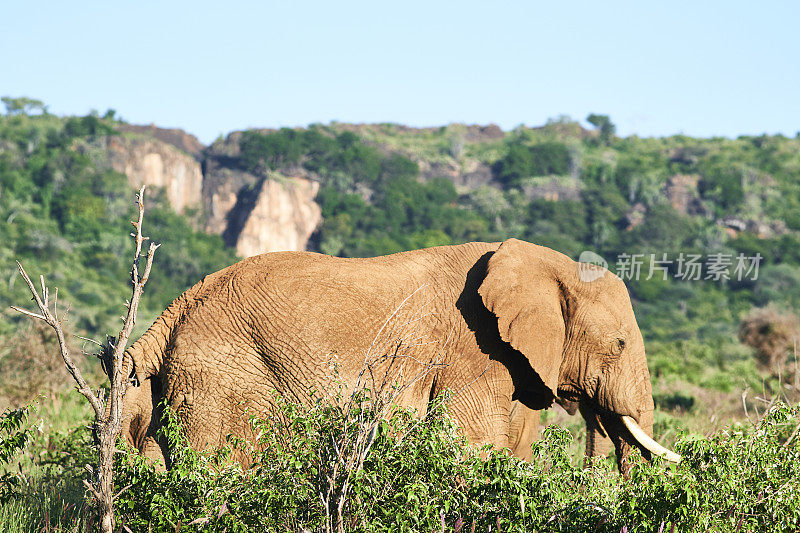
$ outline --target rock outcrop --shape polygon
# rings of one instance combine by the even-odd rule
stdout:
[[[250,212],[231,213],[232,217],[242,216],[241,228],[236,237],[235,247],[239,256],[246,257],[273,251],[305,250],[310,237],[321,221],[321,210],[314,200],[319,188],[319,183],[300,178],[291,178],[272,174],[256,188]],[[233,224],[234,220],[230,220],[229,229]]]
[[[414,155],[410,155],[411,159],[417,163],[420,169],[420,179],[423,181],[428,181],[434,178],[444,177],[450,179],[458,189],[464,189],[468,190],[477,188],[491,183],[493,178],[491,168],[486,164],[474,159],[465,159],[461,165],[453,160],[437,162],[428,162],[421,158]]]
[[[321,221],[321,210],[314,200],[320,184],[303,177],[287,177],[272,173],[269,177],[257,176],[240,168],[238,161],[238,143],[241,133],[235,132],[227,139],[205,149],[194,136],[181,131],[145,126],[119,125],[118,130],[127,134],[106,137],[102,146],[107,164],[116,171],[126,174],[131,185],[137,188],[145,185],[164,188],[169,202],[178,213],[192,207],[205,208],[205,220],[200,224],[206,232],[222,235],[227,244],[236,249],[239,256],[246,257],[271,251],[305,250],[311,235]]]
[[[697,215],[708,216],[709,214],[705,206],[702,204],[698,190],[698,184],[701,176],[694,174],[677,174],[668,178],[664,187],[664,193],[667,199],[676,211],[684,215]]]
[[[204,146],[195,136],[179,129],[175,129],[159,128],[153,124],[147,125],[140,125],[120,124],[115,127],[120,133],[132,133],[145,136],[148,136],[173,146],[193,157],[202,162]]]
[[[537,199],[544,199],[550,201],[579,201],[581,197],[581,184],[579,180],[564,176],[536,177],[534,183],[523,185],[522,189],[528,199],[532,200]]]
[[[205,227],[206,232],[221,234],[228,245],[235,248],[242,258],[271,251],[306,250],[311,235],[321,222],[321,209],[314,200],[320,185],[301,172],[292,172],[290,177],[274,172],[267,176],[258,176],[242,168],[238,161],[240,132],[233,132],[224,140],[218,141],[206,149],[205,170],[203,189],[204,206],[207,216]]]
[[[181,213],[190,207],[199,207],[202,202],[202,193],[203,175],[201,165],[196,159],[171,145],[146,136],[114,136],[105,138],[108,163],[114,170],[126,174],[131,185],[136,188],[146,185],[164,188],[169,202],[177,212]]]

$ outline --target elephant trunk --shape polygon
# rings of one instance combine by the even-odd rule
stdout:
[[[585,464],[590,465],[594,457],[605,456],[610,452],[612,444],[615,449],[618,469],[627,478],[630,469],[629,456],[634,447],[639,448],[644,458],[650,460],[653,455],[660,456],[671,462],[680,462],[680,456],[658,444],[652,437],[653,431],[653,408],[642,410],[637,420],[630,416],[622,415],[598,408],[588,400],[580,400],[579,409],[587,425]]]
[[[615,451],[618,470],[627,479],[630,468],[629,456],[637,442],[625,426],[623,419],[620,415],[606,411],[602,411],[587,405],[582,407],[581,411],[586,421],[587,429],[585,464],[590,466],[594,457],[609,455],[612,445]],[[645,448],[641,448],[643,456],[649,461],[651,453]],[[648,431],[652,433],[652,422],[647,429],[641,432]]]
[[[596,457],[608,456],[613,446],[619,471],[626,477],[630,468],[628,461],[629,455],[635,445],[635,441],[630,436],[624,425],[620,416],[614,413],[598,409],[586,401],[580,401],[580,411],[586,422],[587,430],[585,456],[585,466],[590,466]],[[644,450],[645,457],[649,459],[648,451]]]
[[[631,466],[628,459],[631,452],[634,448],[638,447],[646,460],[651,460],[651,451],[646,447],[639,445],[639,441],[633,436],[626,426],[624,420],[626,419],[633,422],[639,429],[638,434],[652,437],[653,433],[653,409],[652,408],[640,413],[638,422],[631,417],[625,415],[619,416],[613,415],[614,436],[611,438],[614,442],[617,457],[618,467],[621,473],[627,478]]]
[[[611,440],[606,433],[597,411],[588,401],[583,400],[578,403],[579,410],[586,423],[587,432],[586,437],[585,460],[585,466],[590,466],[595,457],[607,456],[610,452],[612,444]]]

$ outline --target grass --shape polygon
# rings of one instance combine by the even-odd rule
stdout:
[[[10,501],[0,504],[0,533],[79,532],[96,530],[96,523],[92,518],[92,512],[84,497],[84,490],[79,480],[71,477],[60,479],[41,477],[24,482],[19,493]]]
[[[92,461],[94,452],[91,446],[91,438],[87,428],[90,418],[90,408],[74,391],[66,390],[56,394],[51,398],[39,397],[31,406],[27,422],[24,426],[32,439],[23,452],[17,455],[6,465],[0,465],[0,473],[10,472],[15,474],[19,484],[8,501],[0,501],[0,533],[83,531],[92,531],[96,529],[90,506],[86,500],[81,478],[84,474],[84,465]]]

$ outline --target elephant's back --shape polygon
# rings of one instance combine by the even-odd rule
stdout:
[[[499,243],[476,242],[459,245],[442,246],[366,258],[344,258],[309,252],[273,252],[250,257],[206,277],[201,284],[192,289],[197,296],[235,292],[246,294],[258,294],[266,290],[291,291],[295,294],[304,294],[317,291],[324,292],[326,288],[333,289],[338,300],[346,293],[364,293],[385,296],[387,292],[407,292],[410,287],[422,284],[434,286],[455,281],[446,278],[451,275],[461,279],[481,256],[496,249]],[[336,302],[319,302],[323,304]]]
[[[197,301],[201,303],[192,314],[191,322],[201,327],[205,321],[220,319],[230,329],[238,331],[250,339],[246,344],[257,346],[269,365],[300,365],[305,368],[272,368],[278,374],[291,375],[323,372],[322,358],[338,357],[343,361],[360,365],[364,356],[372,350],[419,336],[432,340],[431,350],[439,338],[446,339],[454,324],[456,300],[463,289],[468,270],[483,256],[497,247],[495,243],[472,243],[464,245],[440,247],[371,258],[340,258],[305,252],[275,252],[249,258],[209,276],[193,291]],[[341,368],[342,374],[354,374],[358,368]]]

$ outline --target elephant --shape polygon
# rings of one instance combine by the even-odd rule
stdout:
[[[626,473],[628,454],[637,447],[648,460],[654,454],[676,461],[679,457],[652,440],[654,406],[644,344],[624,281],[601,267],[579,263],[552,249],[512,238],[500,243],[479,242],[430,248],[371,258],[341,258],[308,252],[273,252],[248,258],[207,276],[172,302],[143,335],[125,351],[134,384],[125,396],[122,436],[148,458],[167,463],[167,450],[158,435],[163,401],[178,417],[192,447],[199,449],[223,445],[228,434],[248,437],[249,414],[265,414],[273,407],[273,392],[300,402],[309,402],[313,391],[329,391],[335,370],[337,382],[349,391],[363,383],[365,364],[392,366],[384,354],[391,352],[404,360],[391,379],[405,375],[406,382],[394,402],[424,415],[436,395],[452,390],[449,410],[469,442],[507,449],[520,458],[530,458],[531,444],[539,434],[539,412],[557,401],[577,404],[588,426],[587,456],[603,452],[613,443],[620,471]],[[588,267],[592,276],[580,275]]]

